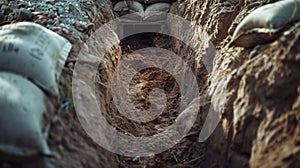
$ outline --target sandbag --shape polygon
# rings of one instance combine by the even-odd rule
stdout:
[[[136,1],[126,1],[126,2],[128,6],[129,11],[128,11],[130,15],[127,15],[122,18],[122,19],[126,20],[130,20],[141,21],[144,16],[144,8],[142,4]]]
[[[170,9],[171,5],[168,3],[155,3],[155,4],[148,6],[145,10],[145,15],[144,20],[152,21],[164,19],[166,18],[166,14]]]
[[[139,2],[135,1],[127,1],[128,6],[130,11],[131,11],[131,13],[139,12],[144,13],[144,9],[143,5]]]
[[[0,27],[0,71],[12,72],[28,78],[34,81],[45,88],[54,92],[58,93],[57,81],[60,75],[72,46],[67,40],[55,33],[47,29],[40,25],[34,23],[28,22],[20,22],[13,24],[7,25]]]
[[[52,157],[53,155],[49,148],[45,137],[42,130],[45,124],[43,118],[46,113],[54,113],[54,106],[47,98],[42,90],[30,81],[21,76],[12,73],[0,72],[0,105],[1,109],[0,114],[0,162],[5,162],[26,163],[32,161],[37,161],[47,156]]]
[[[124,19],[129,20],[142,20],[142,19],[144,16],[144,9],[143,5],[140,2],[136,1],[119,1],[114,7],[114,11],[118,13],[121,16],[126,15]],[[127,15],[128,14],[132,14],[131,15]]]
[[[116,3],[113,9],[114,11],[118,13],[118,14],[122,16],[123,15],[129,14],[129,9],[127,4],[126,1],[121,1],[117,3]]]
[[[272,41],[278,37],[278,33],[286,26],[293,22],[300,20],[300,0],[295,1],[293,0],[284,0],[280,1],[270,4],[268,4],[258,8],[245,17],[237,27],[233,35],[232,40],[232,44],[243,47],[252,47],[258,44],[266,43]]]

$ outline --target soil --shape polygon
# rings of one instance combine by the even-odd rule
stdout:
[[[89,60],[78,60],[78,54],[94,31],[102,25],[118,15],[111,10],[115,1],[101,0],[97,1],[87,0],[44,0],[39,2],[23,1],[1,1],[0,25],[23,21],[32,21],[40,24],[56,32],[67,39],[73,44],[73,48],[67,61],[59,82],[60,88],[60,107],[52,118],[48,141],[51,150],[57,153],[60,157],[50,160],[54,167],[61,168],[137,167],[176,167],[180,168],[217,167],[300,167],[300,100],[299,59],[300,29],[298,25],[291,24],[284,29],[287,33],[281,35],[278,39],[271,43],[261,45],[248,49],[229,45],[232,33],[238,24],[251,10],[275,0],[242,1],[204,0],[178,1],[172,7],[171,12],[181,16],[200,26],[211,35],[210,39],[217,51],[214,55],[204,54],[200,52],[196,53],[187,46],[178,40],[164,35],[151,33],[138,34],[121,40],[117,45],[113,43],[120,40],[116,37],[98,43],[104,46],[114,44],[112,49],[105,56],[98,67],[99,73],[95,83],[97,96],[101,106],[106,108],[105,115],[108,122],[118,130],[124,133],[139,136],[153,135],[161,132],[174,122],[178,114],[180,92],[177,84],[171,74],[156,68],[150,68],[137,72],[130,84],[130,89],[134,93],[131,98],[137,109],[149,109],[149,91],[154,88],[164,89],[168,98],[167,105],[161,115],[153,121],[141,124],[130,120],[119,113],[112,101],[110,81],[115,70],[124,57],[136,50],[148,47],[158,47],[167,49],[181,56],[191,67],[197,79],[200,95],[204,95],[208,102],[199,107],[196,122],[189,133],[178,144],[164,152],[148,157],[127,157],[115,154],[101,147],[88,136],[78,119],[73,103],[72,90],[72,77],[76,61],[84,62],[88,68]],[[210,105],[218,106],[223,105],[221,121],[211,136],[203,143],[198,142],[198,137],[209,109]],[[215,85],[216,81],[226,83],[226,96],[222,99],[218,98],[218,90],[221,86]],[[208,59],[214,62],[209,73],[202,62]],[[89,47],[88,51],[95,54],[102,49]],[[0,163],[0,168],[8,165]],[[200,41],[199,48],[203,47]]]

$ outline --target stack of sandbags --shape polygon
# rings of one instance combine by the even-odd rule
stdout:
[[[67,40],[53,32],[37,24],[28,22],[22,22],[14,24],[8,25],[0,27],[0,105],[1,109],[0,114],[0,162],[19,164],[32,164],[32,167],[49,167],[44,160],[48,157],[54,155],[50,152],[44,132],[46,124],[44,120],[46,116],[53,115],[57,107],[59,94],[57,82],[63,67],[71,48],[71,44]]]
[[[120,1],[114,5],[114,11],[120,15],[121,16],[137,12],[139,12],[140,19],[146,20],[150,20],[152,21],[161,19],[161,14],[169,12],[171,5],[172,2],[174,2],[174,0],[141,0],[131,1],[127,1],[121,0],[123,1]]]
[[[72,46],[67,40],[55,33],[47,29],[40,25],[34,23],[28,22],[19,22],[19,23],[2,26],[0,29],[0,48],[1,46],[0,55],[0,71],[5,71],[15,73],[25,77],[31,80],[35,83],[46,89],[55,93],[58,93],[57,79],[58,79],[64,66],[65,61]]]

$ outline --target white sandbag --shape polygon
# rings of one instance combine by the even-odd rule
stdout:
[[[113,9],[114,11],[118,13],[118,14],[122,16],[123,15],[129,14],[129,9],[127,4],[126,1],[121,1],[117,3],[116,3]]]
[[[245,17],[237,27],[233,35],[232,44],[243,47],[251,47],[260,44],[267,43],[277,38],[278,32],[291,23],[300,20],[300,0],[294,1],[296,0],[284,0],[269,4],[268,4],[258,8]]]
[[[127,1],[128,6],[130,11],[132,12],[130,13],[139,12],[143,13],[144,12],[144,8],[142,4],[140,2],[134,1]]]
[[[133,20],[138,21],[142,20],[142,19],[144,16],[144,8],[142,4],[140,2],[136,1],[122,1],[123,6],[124,5],[127,5],[128,11],[124,12],[116,12],[121,16],[123,16],[122,19],[127,20]],[[131,15],[126,15],[129,14]],[[121,3],[120,1],[119,3]]]
[[[0,72],[0,105],[1,109],[0,114],[0,162],[27,162],[31,160],[37,160],[47,156],[53,156],[49,149],[46,139],[43,134],[42,129],[44,127],[43,118],[46,112],[53,114],[54,107],[53,106],[46,97],[43,91],[34,84],[21,76],[12,73]]]
[[[114,11],[120,15],[121,16],[126,15],[128,16],[124,16],[126,17],[122,19],[126,19],[125,18],[128,20],[142,20],[142,19],[144,16],[144,8],[142,4],[140,2],[136,1],[119,1],[114,7]],[[133,14],[131,15],[127,15],[128,14]]]
[[[72,46],[66,39],[40,25],[34,23],[28,22],[20,22],[13,24],[7,25],[0,27],[0,71],[4,71],[16,73],[35,81],[44,87],[57,93],[58,93],[57,81],[60,75]]]
[[[170,4],[168,3],[155,3],[157,4],[153,4],[149,6],[145,9],[145,12],[153,11],[162,12],[168,12],[170,8]]]
[[[165,3],[161,2],[163,3],[156,3],[149,6],[145,9],[145,15],[144,20],[153,21],[158,20],[165,19],[167,11],[168,12],[169,12],[171,5],[169,3]]]

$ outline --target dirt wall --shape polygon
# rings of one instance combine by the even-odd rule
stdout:
[[[273,42],[262,45],[257,45],[253,48],[249,49],[234,46],[229,47],[231,36],[237,25],[247,14],[260,6],[275,1],[227,1],[211,0],[178,2],[180,14],[185,18],[190,20],[196,24],[202,25],[204,30],[211,34],[211,39],[218,52],[215,56],[213,67],[213,71],[209,75],[207,84],[209,93],[212,98],[212,103],[216,105],[224,104],[225,108],[222,111],[222,119],[214,134],[208,139],[209,145],[206,152],[206,158],[205,165],[219,167],[295,167],[299,166],[299,153],[300,149],[299,142],[299,123],[300,119],[299,106],[299,48],[299,27],[291,25],[283,30],[288,33],[283,34]],[[223,83],[226,87],[226,96],[218,99],[215,95],[222,86],[215,83],[216,82]],[[184,55],[191,52],[188,48],[181,47],[184,46],[175,42],[177,50]],[[200,59],[196,58],[196,62]]]

